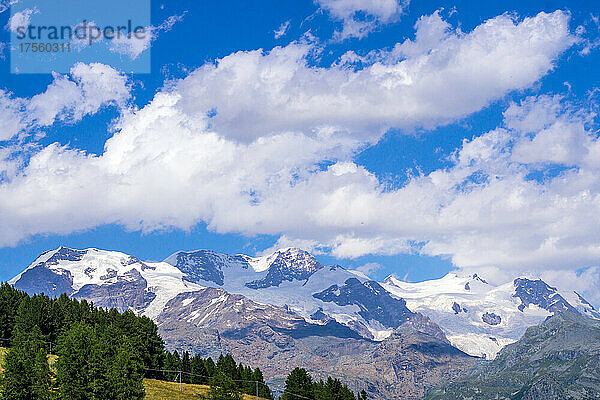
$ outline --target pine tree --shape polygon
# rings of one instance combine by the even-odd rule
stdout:
[[[166,352],[165,358],[164,369],[170,372],[165,372],[165,379],[169,381],[175,381],[178,376],[178,372],[180,369],[180,360],[179,355],[176,350],[174,353]]]
[[[229,377],[225,375],[222,371],[218,371],[214,377],[210,381],[210,386],[208,400],[241,400],[242,396],[234,381]]]
[[[137,400],[141,400],[145,398],[145,393],[143,383],[143,368],[141,358],[128,338],[123,336],[115,340],[108,332],[102,340],[98,341],[96,353],[105,359],[105,368],[102,372],[106,378],[107,385],[103,389],[103,391],[96,391],[98,398],[120,400],[120,399]]]
[[[288,376],[285,383],[285,388],[282,396],[281,397],[282,400],[297,400],[299,395],[300,396],[311,399],[314,398],[313,393],[313,380],[303,368],[295,368]]]
[[[58,358],[56,364],[57,381],[62,398],[73,400],[85,400],[93,397],[93,382],[95,378],[91,358],[93,343],[95,335],[93,329],[86,325],[79,323],[75,323],[69,330],[59,338],[57,349]]]
[[[207,384],[209,379],[208,377],[208,373],[206,369],[205,362],[200,356],[196,355],[197,356],[192,357],[190,362],[191,366],[191,372],[192,374],[191,379],[192,383],[197,384]]]
[[[259,396],[266,399],[273,399],[273,396],[271,391],[268,385],[265,383],[264,378],[262,372],[259,368],[257,368],[252,372],[250,380],[259,382]]]
[[[93,398],[107,400],[116,400],[123,399],[140,400],[144,398],[143,377],[143,365],[141,361],[141,356],[131,341],[114,326],[109,326],[102,330],[98,330],[84,324],[76,323],[63,335],[59,339],[57,367],[57,379],[61,395],[66,399],[73,400],[81,400]]]
[[[25,332],[15,329],[12,346],[5,358],[0,388],[1,399],[10,400],[43,400],[50,399],[53,394],[51,390],[51,372],[49,367],[47,347],[42,338],[41,332],[38,326],[34,325],[29,332]]]
[[[3,283],[0,287],[0,338],[10,339],[12,335],[15,324],[15,320],[19,306],[23,298],[27,296],[24,292],[19,291],[15,289],[8,283]],[[6,347],[10,345],[10,342],[2,342],[1,344]]]
[[[205,360],[205,365],[207,372],[207,376],[212,377],[215,375],[216,365],[211,357],[210,357]]]
[[[181,364],[182,378],[182,382],[187,383],[191,383],[191,363],[189,354],[186,350],[182,355]]]

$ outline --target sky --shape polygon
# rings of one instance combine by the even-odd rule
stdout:
[[[551,284],[583,294],[593,304],[600,305],[600,144],[597,115],[600,92],[600,10],[594,1],[415,2],[395,0],[195,1],[147,2],[128,10],[101,7],[87,20],[99,26],[130,14],[143,22],[145,37],[74,42],[71,55],[53,54],[50,59],[24,58],[15,38],[18,26],[39,25],[60,17],[77,25],[81,10],[28,0],[0,0],[0,280],[9,280],[44,251],[61,246],[117,250],[156,262],[179,250],[207,249],[260,256],[289,245],[311,251],[324,264],[339,264],[381,280],[391,274],[411,282],[441,277],[450,271],[476,273],[497,284],[521,275],[540,277]]]

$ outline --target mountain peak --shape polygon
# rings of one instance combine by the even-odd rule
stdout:
[[[291,247],[281,248],[274,251],[273,253],[257,257],[244,256],[256,272],[260,272],[268,270],[277,260],[287,262],[292,267],[297,267],[302,268],[307,264],[301,261],[310,261],[309,264],[316,265],[314,262],[318,263],[315,257],[307,251],[299,248]]]
[[[560,295],[557,289],[549,285],[540,279],[533,280],[528,278],[521,277],[514,280],[515,292],[513,297],[517,297],[522,301],[518,307],[521,312],[531,304],[532,304],[551,312],[564,311],[569,311],[575,313],[580,313]]]
[[[304,250],[293,248],[280,249],[268,256],[249,260],[250,265],[258,272],[268,270],[267,275],[261,279],[247,283],[246,286],[253,289],[265,288],[273,286],[279,286],[283,281],[306,280],[314,273],[323,268],[313,255]]]

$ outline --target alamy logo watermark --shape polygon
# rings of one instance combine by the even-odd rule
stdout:
[[[150,73],[151,45],[153,38],[153,28],[150,22],[150,0],[104,0],[100,2],[66,0],[46,1],[22,0],[11,6],[11,15],[8,26],[11,32],[11,72],[20,74],[29,73],[66,73],[77,62],[99,62],[110,65],[124,72],[141,73]]]

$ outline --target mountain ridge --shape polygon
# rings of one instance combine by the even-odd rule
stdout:
[[[600,398],[600,321],[568,311],[561,311],[548,318],[540,325],[528,328],[523,337],[518,341],[505,347],[494,361],[480,365],[469,374],[454,383],[433,389],[424,398],[428,400],[486,400],[492,398],[500,400],[567,400]]]
[[[414,328],[437,332],[430,324],[438,325],[442,334],[438,336],[471,355],[493,358],[502,347],[519,339],[527,327],[538,324],[556,311],[567,310],[598,318],[600,314],[578,293],[566,294],[538,279],[519,277],[505,285],[492,285],[476,274],[466,276],[450,273],[440,279],[414,283],[403,282],[391,276],[380,283],[339,266],[323,266],[309,252],[289,247],[261,257],[252,257],[242,254],[230,255],[206,249],[176,252],[160,262],[143,262],[139,258],[124,253],[93,248],[82,250],[61,247],[43,253],[21,273],[9,281],[16,287],[32,293],[45,292],[53,296],[64,292],[74,297],[90,299],[100,306],[130,309],[153,318],[159,317],[168,302],[179,294],[197,291],[207,287],[220,288],[232,294],[239,294],[252,301],[287,308],[310,324],[323,325],[332,321],[353,330],[366,339],[380,341],[392,335],[394,330],[410,319],[412,315],[419,314],[425,318],[413,318]]]

